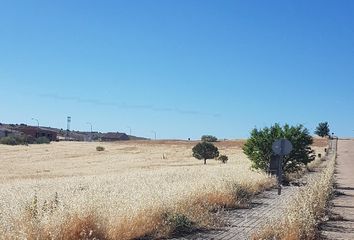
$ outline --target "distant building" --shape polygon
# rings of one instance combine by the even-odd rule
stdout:
[[[46,137],[51,141],[56,141],[57,139],[57,132],[46,128],[41,127],[37,127],[20,125],[21,126],[16,127],[16,130],[25,134],[29,136],[31,136],[35,138],[42,137]]]
[[[110,132],[108,133],[102,134],[101,139],[103,141],[120,141],[129,140],[129,136],[127,134],[123,133],[114,132]]]
[[[21,135],[21,132],[15,130],[9,129],[2,127],[0,127],[0,138],[10,136],[16,136]]]

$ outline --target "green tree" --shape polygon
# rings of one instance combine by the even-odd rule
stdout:
[[[206,164],[206,160],[215,158],[219,156],[219,153],[218,148],[211,143],[207,142],[202,142],[200,143],[199,143],[195,146],[194,146],[192,150],[193,152],[193,157],[194,157],[200,160],[204,159],[204,164]]]
[[[313,140],[308,130],[301,125],[294,126],[284,125],[283,127],[276,123],[274,126],[268,127],[261,129],[252,129],[250,137],[245,144],[243,148],[244,153],[247,155],[252,162],[252,168],[267,170],[273,153],[272,150],[272,145],[275,140],[283,138],[287,139],[293,144],[293,149],[289,155],[284,156],[283,167],[284,172],[294,172],[300,170],[301,166],[305,165],[315,159],[314,151],[310,148]]]
[[[321,122],[316,128],[315,132],[314,133],[319,136],[322,137],[324,137],[329,136],[330,130],[328,122]]]
[[[210,135],[204,135],[201,137],[201,141],[208,142],[217,142],[218,139],[214,136]]]

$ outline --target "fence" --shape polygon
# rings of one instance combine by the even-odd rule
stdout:
[[[328,150],[327,148],[326,152],[327,157],[328,155],[334,153],[335,155],[335,157],[337,157],[338,141],[338,137],[332,137],[328,139]]]

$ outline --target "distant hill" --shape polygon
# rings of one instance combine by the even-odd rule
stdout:
[[[95,132],[77,131],[73,130],[69,131],[62,129],[57,128],[40,126],[40,129],[45,130],[56,132],[59,140],[64,140],[64,139],[68,140],[77,141],[87,141],[91,140],[98,141],[108,141],[131,140],[149,140],[149,139],[141,137],[130,135],[125,134],[127,133],[113,132],[106,133],[104,132]],[[38,127],[24,124],[10,124],[0,123],[0,128],[4,130],[13,131],[19,131],[19,129],[28,127],[29,128],[34,128]]]

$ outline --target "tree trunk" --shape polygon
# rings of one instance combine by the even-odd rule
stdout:
[[[206,159],[204,159],[204,164],[206,164]]]

